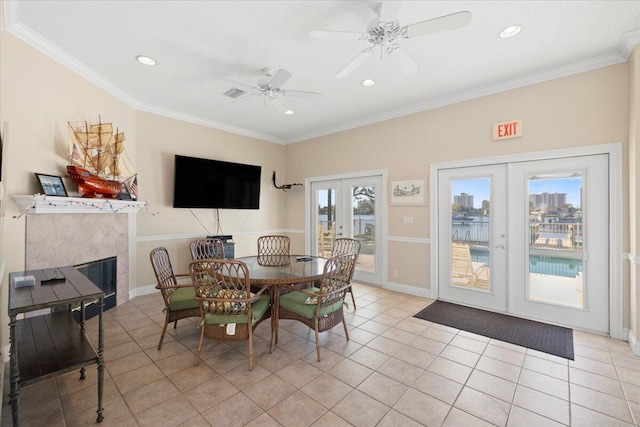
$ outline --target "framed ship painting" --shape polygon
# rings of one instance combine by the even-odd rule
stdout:
[[[390,197],[390,205],[395,206],[426,206],[426,186],[427,181],[426,177],[417,178],[395,179],[391,180]]]
[[[57,176],[35,173],[37,179],[39,183],[41,190],[44,195],[51,196],[55,196],[68,197],[67,192],[61,177]]]

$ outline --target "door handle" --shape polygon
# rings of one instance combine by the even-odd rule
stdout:
[[[499,244],[501,245],[496,245],[493,247],[501,249],[506,249],[506,246],[503,244]]]

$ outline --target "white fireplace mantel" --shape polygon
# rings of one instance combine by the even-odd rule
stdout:
[[[27,214],[44,214],[67,213],[135,213],[141,208],[147,208],[148,204],[144,201],[136,201],[112,199],[50,196],[38,194],[34,195],[13,195],[11,197],[18,206],[21,212]]]

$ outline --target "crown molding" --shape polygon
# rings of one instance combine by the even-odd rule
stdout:
[[[17,1],[5,1],[5,27],[7,31],[45,54],[57,62],[63,65],[95,85],[104,90],[125,103],[135,108],[139,108],[140,102],[129,94],[115,85],[105,78],[38,34],[27,27],[17,20]]]
[[[515,89],[597,69],[626,61],[626,56],[614,52],[531,74],[480,87],[466,91],[435,98],[425,102],[377,115],[361,120],[345,123],[319,131],[301,135],[287,140],[286,144],[300,142],[348,130],[437,108],[510,90]]]
[[[21,23],[18,19],[18,1],[4,1],[5,29],[12,34],[100,88],[135,109],[159,115],[240,135],[280,144],[286,143],[283,139],[270,135],[205,119],[162,107],[144,103],[140,101],[70,55]]]
[[[453,104],[539,83],[612,65],[626,61],[634,46],[640,43],[640,30],[626,31],[621,40],[618,51],[520,77],[432,99],[422,103],[372,116],[365,119],[344,123],[289,138],[283,138],[221,123],[158,106],[143,103],[80,62],[18,21],[18,1],[4,0],[5,29],[9,32],[132,107],[139,110],[240,135],[285,145],[304,141],[417,113]]]
[[[209,120],[177,111],[154,105],[142,103],[136,107],[138,110],[194,124],[217,129],[223,131],[253,138],[269,142],[280,144],[285,144],[286,141],[280,138],[270,135],[238,127]]]
[[[622,36],[619,49],[620,53],[624,56],[625,60],[629,58],[631,52],[635,46],[640,44],[640,29],[636,30],[625,32]]]

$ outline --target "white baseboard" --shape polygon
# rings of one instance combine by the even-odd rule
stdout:
[[[631,349],[634,355],[639,356],[640,356],[640,344],[632,330],[629,330],[628,335],[628,341]]]
[[[147,295],[159,292],[160,291],[155,288],[155,285],[147,285],[145,286],[137,287],[129,291],[129,298],[130,300],[138,296],[140,296]]]
[[[430,289],[413,286],[396,283],[387,281],[385,285],[385,289],[422,297],[429,298],[431,297],[431,291]]]

